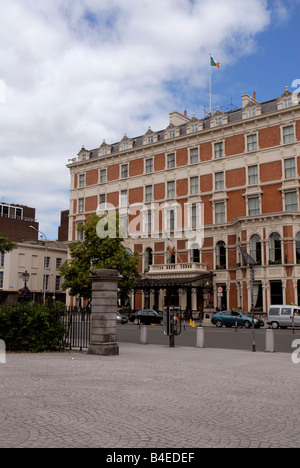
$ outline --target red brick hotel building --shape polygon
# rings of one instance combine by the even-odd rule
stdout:
[[[137,138],[124,137],[120,142],[113,144],[102,143],[100,147],[91,151],[83,148],[68,166],[71,174],[69,241],[78,240],[77,226],[85,222],[87,215],[98,210],[116,208],[120,213],[121,226],[130,233],[125,241],[128,248],[139,253],[142,279],[134,295],[135,309],[147,306],[161,308],[166,304],[180,304],[183,309],[201,310],[209,302],[223,307],[249,310],[251,305],[250,272],[243,262],[240,246],[255,259],[254,303],[256,307],[265,310],[272,303],[298,303],[300,295],[300,225],[299,202],[300,158],[300,109],[298,97],[287,90],[277,99],[261,103],[247,94],[242,96],[242,108],[223,113],[219,109],[211,116],[204,119],[190,118],[177,112],[170,113],[170,125],[160,132],[149,130]],[[202,240],[188,241],[186,229],[201,229]],[[171,240],[175,250],[175,256],[170,251],[167,237]],[[223,287],[223,296],[219,299],[217,290]]]

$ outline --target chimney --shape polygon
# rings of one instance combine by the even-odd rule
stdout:
[[[253,99],[256,100],[256,92],[254,91],[253,95]]]
[[[187,117],[187,111],[185,109],[184,114],[184,116]]]

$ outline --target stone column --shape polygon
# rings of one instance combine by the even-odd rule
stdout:
[[[91,341],[88,351],[88,354],[107,356],[119,355],[119,347],[117,342],[116,327],[117,304],[118,296],[118,289],[117,285],[119,278],[118,272],[115,270],[94,270],[90,279],[92,282],[92,318]]]

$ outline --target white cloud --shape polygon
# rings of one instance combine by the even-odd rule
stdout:
[[[168,113],[176,108],[181,111],[195,104],[186,95],[172,94],[170,84],[176,89],[191,89],[197,86],[200,99],[207,91],[208,54],[212,53],[225,66],[243,54],[253,52],[255,35],[269,26],[270,16],[266,0],[251,0],[251,9],[248,0],[126,0],[51,0],[51,2],[27,0],[1,0],[0,57],[0,78],[6,83],[6,104],[0,104],[0,160],[1,164],[0,195],[7,201],[28,204],[37,208],[42,231],[47,230],[49,237],[55,237],[60,210],[68,208],[69,175],[65,166],[68,159],[75,156],[83,143],[88,148],[95,148],[104,138],[109,142],[119,141],[125,132],[130,136],[142,135],[149,126],[158,130],[166,126]]]

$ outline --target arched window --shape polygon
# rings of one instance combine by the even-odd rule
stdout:
[[[147,248],[145,251],[145,271],[149,271],[150,266],[153,265],[153,250],[151,248]]]
[[[191,248],[191,262],[194,263],[200,263],[200,252],[199,245],[197,244],[193,244]]]
[[[225,242],[221,241],[219,241],[216,246],[216,268],[219,269],[226,269],[226,262],[227,264],[226,255],[226,246]]]
[[[300,231],[298,234],[297,232],[296,239],[296,263],[299,264],[300,264]]]
[[[282,262],[281,238],[281,237],[279,233],[273,233],[270,235],[269,242],[269,263],[272,264],[281,264]]]
[[[253,235],[250,240],[250,253],[251,257],[255,260],[257,264],[261,264],[262,262],[262,254],[261,241],[261,237],[258,235]]]

